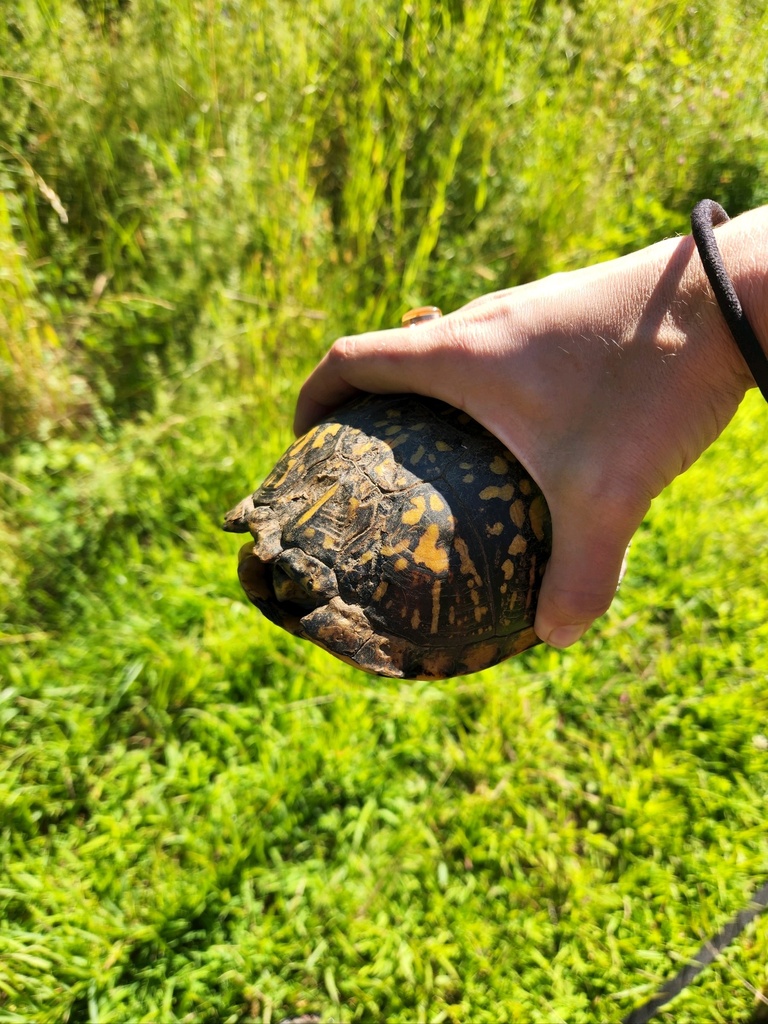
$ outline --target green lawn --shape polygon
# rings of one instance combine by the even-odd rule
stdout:
[[[220,532],[221,515],[263,478],[290,439],[291,408],[302,376],[337,334],[395,322],[407,306],[434,300],[448,310],[481,292],[616,254],[685,228],[692,202],[708,194],[734,213],[768,199],[768,133],[764,124],[768,23],[760,3],[517,3],[326,1],[302,12],[285,0],[14,0],[0,32],[0,837],[0,1022],[272,1022],[305,1011],[329,1021],[616,1023],[678,969],[765,882],[768,859],[768,594],[763,563],[768,544],[768,410],[753,392],[719,442],[656,502],[633,545],[628,575],[610,613],[572,650],[538,649],[479,675],[441,683],[375,681],[272,627],[244,599],[235,576],[238,539]],[[658,1018],[673,1024],[747,1024],[768,978],[768,916],[759,919]]]

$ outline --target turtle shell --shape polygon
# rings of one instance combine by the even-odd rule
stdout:
[[[370,673],[401,678],[444,678],[482,670],[538,643],[533,626],[540,583],[551,549],[551,522],[544,496],[523,466],[496,438],[466,414],[441,402],[410,396],[366,396],[347,405],[297,440],[285,453],[259,489],[227,514],[224,530],[251,533],[251,540],[240,550],[238,574],[246,595],[272,622]]]

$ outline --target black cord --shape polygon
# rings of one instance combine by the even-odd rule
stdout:
[[[647,1024],[665,1004],[674,998],[696,978],[701,971],[715,960],[720,954],[744,929],[753,919],[768,908],[768,882],[754,893],[747,907],[739,912],[717,933],[705,942],[689,963],[672,978],[663,985],[654,997],[634,1010],[622,1020],[622,1024]]]
[[[768,360],[744,312],[723,262],[713,229],[717,225],[727,222],[729,218],[724,209],[714,201],[705,198],[697,204],[691,215],[692,234],[707,276],[720,308],[741,353],[764,398],[768,403]]]

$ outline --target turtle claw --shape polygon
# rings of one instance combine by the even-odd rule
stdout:
[[[283,550],[282,541],[282,527],[273,510],[265,506],[257,506],[247,513],[247,527],[254,539],[253,554],[264,562],[272,562],[280,556]]]
[[[253,554],[263,562],[272,562],[282,553],[282,527],[272,509],[263,505],[255,506],[252,496],[248,496],[225,515],[223,529],[228,532],[242,533],[250,532],[254,540]]]
[[[254,510],[253,496],[248,496],[232,509],[226,513],[222,529],[227,532],[244,533],[248,531],[248,514]]]
[[[337,581],[333,570],[317,559],[297,548],[293,548],[282,553],[274,564],[272,570],[272,581],[275,596],[278,602],[306,609],[314,609],[327,604],[338,595]]]

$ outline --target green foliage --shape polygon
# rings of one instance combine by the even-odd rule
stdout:
[[[451,309],[492,284],[504,286],[589,260],[624,252],[684,227],[693,200],[712,193],[735,213],[765,198],[766,135],[763,114],[765,12],[761,4],[716,3],[703,12],[685,3],[608,5],[595,0],[572,7],[558,3],[398,4],[336,0],[300,7],[279,2],[142,0],[127,3],[15,0],[0,37],[0,183],[51,325],[67,347],[69,365],[90,385],[91,403],[113,421],[152,407],[163,377],[211,349],[211,307],[244,328],[230,344],[246,362],[258,351],[293,362],[306,353],[302,335],[285,345],[284,318],[300,316],[327,329],[309,332],[314,355],[332,334],[395,322],[405,306],[429,299]]]
[[[449,683],[400,685],[368,679],[260,621],[236,585],[233,539],[217,529],[222,513],[261,479],[288,442],[291,407],[302,375],[334,335],[395,322],[406,307],[428,299],[450,309],[483,291],[630,250],[685,227],[692,202],[709,194],[734,213],[766,199],[764,103],[766,16],[762,5],[603,2],[285,3],[280,0],[13,0],[0,26],[0,888],[0,1021],[275,1021],[295,1012],[319,1011],[327,1021],[619,1021],[743,904],[764,875],[766,850],[768,615],[759,555],[768,545],[765,415],[753,396],[714,448],[656,503],[633,547],[629,575],[608,617],[574,650],[537,650],[483,675]],[[767,922],[759,920],[660,1020],[746,1022],[765,977]]]

